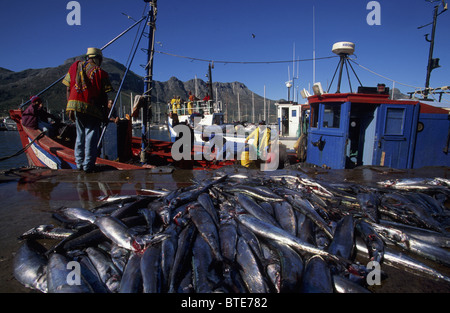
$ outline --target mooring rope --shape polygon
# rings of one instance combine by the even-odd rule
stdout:
[[[45,134],[44,132],[41,132],[38,136],[23,148],[14,154],[12,155],[0,158],[0,162],[17,156],[23,153],[36,141],[42,138]]]

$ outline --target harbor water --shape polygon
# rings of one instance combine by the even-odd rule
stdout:
[[[36,292],[21,285],[13,276],[13,262],[14,256],[20,245],[19,236],[28,230],[38,225],[49,224],[58,225],[51,215],[60,207],[79,207],[89,209],[102,204],[102,199],[109,196],[132,196],[145,193],[149,190],[174,190],[188,186],[196,181],[211,177],[217,173],[252,175],[252,171],[238,166],[224,168],[214,171],[199,171],[175,170],[164,173],[155,173],[149,170],[121,171],[110,171],[88,174],[70,170],[58,170],[27,168],[26,156],[21,155],[1,164],[0,187],[0,197],[2,204],[0,211],[0,264],[0,293],[25,293]],[[369,185],[379,181],[391,178],[420,177],[435,177],[450,178],[450,168],[438,167],[415,170],[392,170],[381,168],[368,168],[352,170],[328,170],[317,168],[304,168],[286,169],[266,173],[266,175],[289,175],[298,170],[312,177],[333,182],[346,181]],[[418,292],[425,293],[450,293],[450,284],[411,274],[405,270],[383,265],[382,271],[387,275],[380,286],[376,286],[370,290],[378,293]],[[0,132],[1,156],[11,155],[21,149],[18,132]],[[450,276],[450,269],[417,256],[420,261],[433,267],[445,275]],[[52,241],[44,242],[45,247],[50,249]],[[361,259],[362,264],[368,260]]]

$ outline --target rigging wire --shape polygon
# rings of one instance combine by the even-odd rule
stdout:
[[[374,71],[367,68],[358,63],[354,60],[349,58],[348,60],[352,61],[354,63],[365,70],[369,72],[385,79],[401,85],[415,89],[414,96],[417,94],[421,94],[424,89],[426,88],[414,86],[406,84],[400,82],[387,77],[375,72]],[[431,94],[432,94],[437,90],[438,90],[444,87],[441,87],[437,88],[429,88],[430,95]],[[445,100],[443,100],[443,102],[450,103],[449,101]],[[448,93],[444,91],[444,94],[448,95],[449,93]],[[439,102],[434,96],[432,97],[438,102]]]
[[[45,133],[46,132],[41,132],[38,136],[23,148],[17,152],[12,155],[0,158],[0,162],[4,161],[11,158],[15,157],[23,153],[36,141],[44,137]]]
[[[371,73],[381,77],[385,79],[396,83],[402,85],[416,89],[422,89],[422,87],[419,87],[406,84],[400,82],[387,77],[377,73],[372,70],[368,69],[368,68],[363,66],[352,59],[347,59],[349,60],[357,65],[362,68]]]
[[[339,56],[332,56],[316,58],[291,60],[267,61],[229,61],[219,60],[205,59],[186,56],[179,55],[171,53],[160,51],[154,50],[154,52],[165,55],[181,58],[188,59],[192,61],[196,61],[213,63],[230,64],[273,64],[282,63],[301,62],[328,59],[336,58]]]

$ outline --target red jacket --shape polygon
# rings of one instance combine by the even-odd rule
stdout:
[[[33,129],[38,129],[38,112],[39,104],[30,104],[26,110],[22,113],[22,125]]]

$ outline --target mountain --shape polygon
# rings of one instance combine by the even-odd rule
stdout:
[[[14,72],[0,67],[0,116],[7,116],[10,109],[17,108],[35,94],[40,92],[65,75],[73,62],[82,57],[75,57],[67,60],[62,65],[50,68],[30,69]],[[251,92],[243,83],[237,82],[226,83],[218,82],[213,82],[213,93],[215,98],[218,94],[218,100],[223,103],[226,116],[230,122],[238,119],[238,92],[242,121],[251,120],[252,108],[252,96],[254,99],[256,116],[255,121],[262,119],[264,104],[264,98]],[[179,96],[183,99],[187,99],[190,92],[195,93],[196,87],[198,91],[197,98],[203,98],[208,92],[208,86],[206,82],[200,79],[183,82],[172,76],[167,82],[154,81],[152,93],[153,112],[155,116],[159,116],[159,112],[165,113],[167,103],[175,96]],[[51,112],[62,112],[66,104],[66,87],[59,81],[46,92],[41,95],[44,103]],[[125,112],[129,114],[130,100],[130,94],[142,94],[144,85],[143,78],[133,72],[129,71],[122,90],[121,101],[125,108]],[[114,90],[118,90],[123,76],[126,70],[125,66],[111,59],[105,58],[101,66],[108,73]],[[275,101],[266,99],[266,104],[270,103],[271,121],[275,121]],[[109,93],[109,98],[114,98],[116,93]]]

